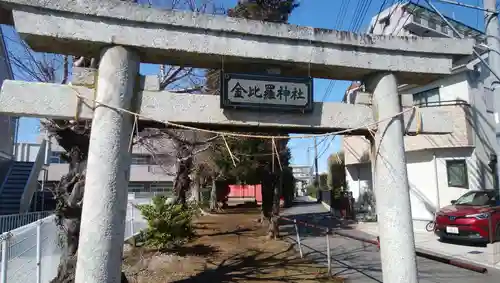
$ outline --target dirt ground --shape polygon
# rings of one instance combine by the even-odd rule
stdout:
[[[266,240],[266,227],[257,222],[260,212],[257,208],[229,208],[222,214],[202,216],[196,220],[198,238],[181,248],[161,253],[140,247],[126,249],[124,256],[124,269],[130,283],[161,283],[166,282],[185,283],[198,282],[202,283],[217,282],[236,282],[240,283],[255,282],[267,283],[276,282],[302,282],[306,283],[321,282],[345,282],[341,279],[327,278],[326,273],[326,267],[318,265],[300,257],[291,244],[281,240]]]

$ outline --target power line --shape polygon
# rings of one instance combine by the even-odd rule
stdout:
[[[361,28],[369,10],[373,2],[373,0],[369,0],[363,8],[364,8],[362,11],[362,15],[359,19],[356,27],[355,32],[359,32]]]
[[[383,10],[384,7],[387,2],[387,0],[383,0],[383,1],[379,9],[379,13],[378,11],[374,24],[371,27],[369,33],[373,33],[375,27],[379,19],[380,15]]]
[[[463,39],[465,38],[449,21],[431,2],[430,0],[425,0],[426,2],[441,18],[459,37],[459,38]],[[500,81],[500,77],[491,67],[481,56],[474,48],[473,53],[485,66],[496,78],[499,82]]]
[[[351,0],[342,0],[341,6],[337,15],[337,20],[334,26],[334,29],[339,30],[340,30],[347,14],[347,11],[350,4]],[[330,95],[336,84],[336,80],[333,80],[329,82],[329,83],[321,100],[323,102],[325,102],[327,97]]]
[[[460,2],[456,1],[446,0],[435,0],[435,1],[448,4],[459,6],[467,8],[473,9],[490,12],[491,13],[496,13],[496,11],[494,11],[478,6],[476,6]]]

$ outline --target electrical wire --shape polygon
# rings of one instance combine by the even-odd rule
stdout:
[[[460,38],[464,40],[465,36],[461,34],[437,8],[432,4],[430,0],[425,0],[427,3],[441,18],[459,37]],[[496,78],[499,82],[500,81],[500,77],[491,67],[488,62],[486,62],[476,50],[473,50],[473,53],[485,66]]]
[[[383,1],[379,9],[379,12],[378,12],[375,20],[373,24],[370,28],[370,29],[369,33],[373,33],[375,27],[378,22],[380,15],[383,10],[384,7],[387,2],[387,0],[383,0]]]

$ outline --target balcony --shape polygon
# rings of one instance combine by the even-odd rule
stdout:
[[[130,177],[129,181],[134,182],[160,182],[173,181],[174,168],[163,168],[157,165],[131,165],[130,172]],[[65,163],[52,163],[47,167],[48,171],[47,177],[47,181],[59,181],[61,177],[68,173],[69,169],[69,164]],[[43,178],[43,174],[40,174],[39,178],[40,182]]]
[[[412,34],[424,37],[439,37],[443,38],[450,37],[459,37],[441,18],[439,15],[427,9],[411,3],[408,3],[406,8],[410,16],[409,20],[404,23],[403,28]],[[482,32],[464,25],[463,24],[452,19],[448,18],[448,20],[461,35],[475,39],[477,44],[485,42],[486,37]]]
[[[427,135],[405,136],[405,148],[407,152],[438,148],[447,148],[470,147],[474,146],[473,140],[474,132],[472,125],[472,121],[471,108],[469,104],[463,101],[442,101],[433,105],[430,104],[426,107],[442,107],[443,109],[451,112],[453,116],[453,124],[454,128],[453,133],[444,135]],[[367,139],[361,136],[344,136],[342,141],[345,154],[345,162],[347,165],[351,164],[366,163],[370,162],[370,145]]]

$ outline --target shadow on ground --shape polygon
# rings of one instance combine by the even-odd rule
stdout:
[[[168,249],[162,250],[163,253],[170,254],[175,254],[181,256],[206,256],[213,255],[218,252],[218,249],[212,246],[201,244],[196,244],[198,245],[186,246],[181,246]]]
[[[328,228],[331,231],[339,229],[348,230],[353,229],[354,222],[342,221],[335,217],[329,212],[312,212],[314,213],[309,213],[289,215],[285,215],[284,218],[281,218],[279,223],[280,227],[280,233],[284,235],[296,235],[296,232],[293,220],[296,220],[299,231],[301,237],[316,237],[325,235]]]
[[[327,282],[344,282],[342,281],[335,281],[324,276],[320,267],[314,267],[300,259],[286,255],[294,249],[291,244],[287,250],[271,255],[265,255],[261,252],[257,250],[252,250],[244,255],[234,255],[225,259],[219,263],[208,261],[207,268],[196,275],[185,279],[174,281],[175,283],[212,282],[276,282],[321,282],[323,278]],[[279,273],[275,273],[278,268]]]

